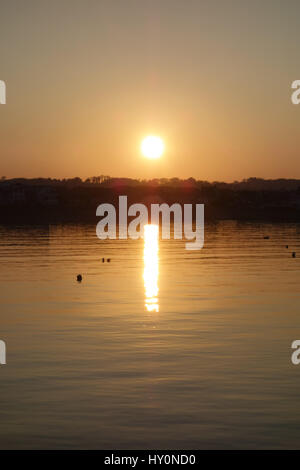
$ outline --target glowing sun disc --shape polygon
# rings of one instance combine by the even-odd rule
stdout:
[[[151,159],[155,159],[160,158],[163,153],[164,149],[164,143],[162,139],[160,137],[156,136],[148,136],[143,139],[141,146],[141,150],[143,155],[147,158]]]

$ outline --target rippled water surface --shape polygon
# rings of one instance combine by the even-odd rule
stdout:
[[[291,342],[300,337],[300,226],[224,222],[206,226],[204,249],[198,252],[186,251],[182,240],[159,241],[158,247],[144,247],[144,240],[102,241],[97,239],[94,226],[60,226],[29,228],[0,228],[0,337],[7,345],[7,365],[0,367],[0,448],[150,448],[300,448],[300,367],[291,363]],[[78,272],[84,277],[82,283],[75,282]],[[102,257],[111,258],[111,263],[102,263]],[[299,254],[295,259],[290,256],[293,250]]]

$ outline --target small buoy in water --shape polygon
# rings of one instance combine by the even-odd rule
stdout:
[[[82,281],[82,276],[83,275],[79,274],[77,276],[77,281],[80,282]]]
[[[105,258],[102,258],[102,263],[106,262],[105,261]]]
[[[288,249],[288,245],[286,245],[286,249]]]
[[[109,258],[108,257],[107,262],[110,262],[112,260]]]
[[[293,259],[294,258],[296,257],[296,253],[294,251],[292,254]]]
[[[265,239],[269,239],[271,237],[267,236],[262,237]]]

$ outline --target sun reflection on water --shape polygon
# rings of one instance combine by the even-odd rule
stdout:
[[[158,295],[159,290],[158,285],[159,263],[158,253],[159,249],[158,236],[159,238],[158,225],[144,225],[144,271],[143,275],[145,291],[145,306],[148,312],[159,312]]]

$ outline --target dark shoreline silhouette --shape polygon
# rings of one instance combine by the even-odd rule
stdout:
[[[65,180],[47,179],[25,179],[21,178],[8,180],[4,179],[0,180],[0,224],[25,224],[34,225],[64,223],[97,223],[99,219],[96,215],[96,209],[100,203],[112,203],[117,209],[120,195],[128,195],[128,205],[135,203],[142,203],[149,207],[151,203],[205,204],[205,220],[222,220],[229,219],[245,221],[300,222],[300,180],[287,179],[269,180],[253,178],[239,182],[230,183],[198,181],[192,178],[181,180],[177,178],[142,181],[125,178],[112,178],[101,176],[88,179],[84,182],[79,178]]]

